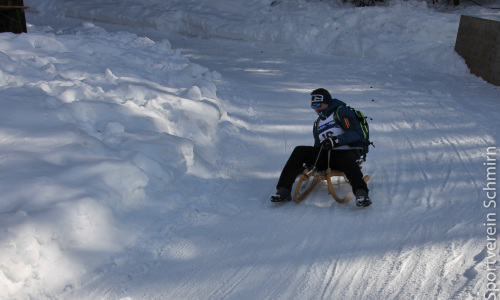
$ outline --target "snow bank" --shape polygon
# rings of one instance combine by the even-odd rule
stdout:
[[[389,61],[400,60],[410,60],[424,65],[435,66],[435,57],[446,60],[444,64],[452,65],[450,72],[456,72],[457,56],[448,54],[454,47],[459,21],[459,13],[445,14],[437,12],[434,7],[428,8],[426,1],[390,1],[386,7],[370,7],[358,8],[339,5],[331,1],[269,1],[265,0],[245,1],[229,1],[217,0],[202,2],[191,0],[177,0],[159,4],[155,1],[112,1],[95,7],[92,0],[72,0],[66,1],[50,0],[52,12],[47,8],[43,13],[56,13],[64,16],[118,24],[133,24],[200,38],[220,38],[258,42],[283,44],[283,52],[290,47],[314,53],[331,54],[341,56],[380,59]],[[476,9],[476,14],[491,17],[491,12],[486,9]]]
[[[390,7],[358,9],[326,5],[325,1],[211,0],[120,0],[31,0],[27,19],[38,15],[38,24],[51,24],[55,29],[30,25],[28,36],[0,33],[0,298],[40,299],[155,298],[289,298],[297,295],[302,298],[447,298],[468,299],[481,296],[486,265],[485,231],[480,191],[485,176],[481,151],[498,140],[497,89],[472,76],[453,50],[459,14],[438,14],[420,2],[394,2]],[[372,129],[376,147],[367,165],[374,204],[368,211],[351,205],[341,206],[326,196],[325,188],[316,190],[303,205],[272,206],[267,200],[286,158],[295,144],[310,143],[311,110],[302,106],[312,86],[330,87],[374,118]],[[147,31],[147,27],[199,37],[244,40],[251,43],[190,40],[203,66],[191,63],[178,51],[172,50],[169,41],[125,32],[110,33],[94,25],[98,22],[118,23],[129,32]],[[78,27],[65,27],[59,15],[89,20]],[[205,67],[210,64],[235,77],[229,80]],[[309,51],[305,55],[292,49]]]
[[[211,148],[223,110],[217,98],[215,81],[220,75],[190,62],[177,51],[172,50],[167,40],[157,42],[128,33],[111,34],[89,23],[77,28],[56,32],[48,28],[32,28],[29,35],[0,34],[0,106],[0,139],[2,143],[0,154],[0,188],[3,196],[0,205],[0,288],[2,297],[35,297],[27,287],[34,287],[48,294],[71,285],[74,278],[93,266],[94,259],[81,259],[98,252],[111,253],[121,250],[135,237],[140,228],[123,228],[123,222],[118,220],[154,199],[181,175],[191,170],[197,161],[196,148]],[[200,155],[203,162],[211,159]]]

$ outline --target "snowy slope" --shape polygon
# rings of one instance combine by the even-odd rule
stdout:
[[[0,178],[0,298],[10,299],[479,299],[491,295],[491,274],[499,274],[495,265],[487,264],[498,258],[498,248],[488,249],[488,229],[499,228],[495,220],[483,225],[496,209],[484,206],[487,171],[488,147],[495,147],[499,138],[498,102],[500,89],[472,75],[453,49],[460,13],[500,19],[498,11],[470,6],[438,12],[422,3],[394,2],[390,7],[357,9],[304,1],[242,1],[49,1],[24,1],[30,6],[28,35],[0,34]],[[308,92],[320,86],[373,118],[371,129],[376,148],[372,149],[363,170],[373,178],[369,183],[374,204],[366,209],[335,203],[322,184],[301,204],[273,204],[268,201],[284,163],[296,145],[313,143],[311,131],[315,115],[309,107]]]

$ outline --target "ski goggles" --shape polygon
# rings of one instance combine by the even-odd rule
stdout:
[[[313,94],[315,95],[310,95],[312,96],[311,101],[313,103],[323,102],[324,100],[324,99],[323,95],[319,94]]]
[[[322,105],[322,103],[313,103],[311,106],[312,109],[320,108]]]

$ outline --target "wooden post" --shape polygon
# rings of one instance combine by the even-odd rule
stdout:
[[[23,5],[23,0],[0,0],[0,32],[27,33],[25,14],[24,10],[29,8]]]

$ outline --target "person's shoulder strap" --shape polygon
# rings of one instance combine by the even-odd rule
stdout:
[[[318,117],[316,121],[314,123],[314,128],[317,129],[318,129],[320,120],[320,117]]]
[[[340,105],[342,106],[338,106],[334,112],[334,121],[345,130],[349,128],[350,126],[350,125],[346,118],[344,116],[344,120],[341,119],[339,112],[341,108],[346,107],[348,106],[344,105]],[[345,121],[345,125],[344,123]]]
[[[334,117],[339,120],[340,120],[340,118],[339,114],[340,108],[347,107],[346,105],[341,105],[337,107],[334,112]]]

